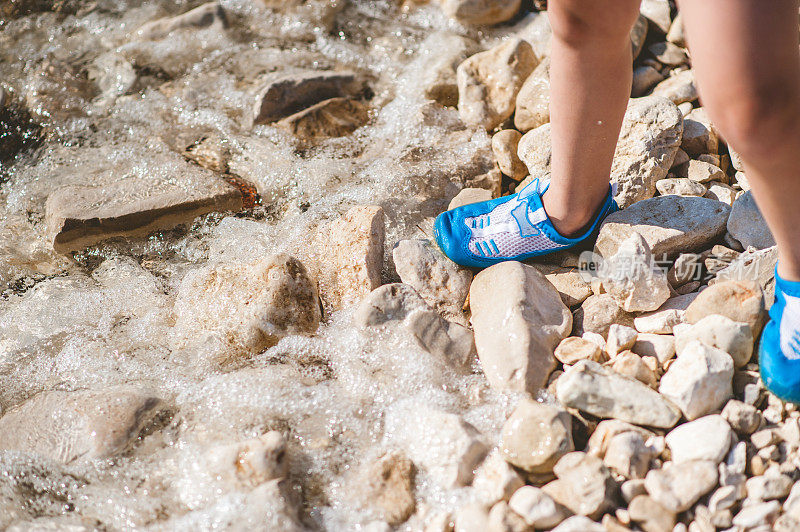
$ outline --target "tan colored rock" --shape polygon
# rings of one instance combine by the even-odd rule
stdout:
[[[726,420],[721,415],[708,415],[681,425],[675,428],[666,435],[665,441],[670,450],[673,463],[680,463],[692,460],[709,460],[718,464],[726,457],[734,439],[734,434]]]
[[[646,364],[640,356],[630,350],[626,350],[619,354],[613,359],[611,367],[613,370],[621,375],[637,380],[651,387],[655,387],[658,382],[658,377],[651,367]]]
[[[708,190],[705,197],[712,198],[732,206],[735,201],[738,194],[736,190],[727,184],[715,181],[710,181],[707,186]]]
[[[543,179],[549,178],[550,174],[551,155],[550,124],[548,123],[531,130],[524,134],[518,145],[518,154],[520,158],[529,170],[530,176],[521,182],[518,186],[520,188],[528,184],[529,180],[536,178]]]
[[[609,440],[603,459],[604,464],[615,473],[629,479],[644,478],[649,468],[651,460],[658,454],[656,450],[647,446],[642,435],[636,432],[629,431],[614,436]]]
[[[724,316],[712,314],[703,318],[693,325],[679,327],[674,329],[676,350],[679,356],[684,348],[694,341],[698,341],[721,350],[729,354],[733,360],[736,367],[741,368],[749,362],[753,353],[753,335],[751,327],[747,323],[736,322]]]
[[[185,276],[178,289],[174,308],[175,320],[174,335],[171,339],[171,348],[176,349],[204,346],[212,350],[217,361],[254,353],[274,345],[283,337],[294,334],[312,335],[318,327],[321,317],[318,295],[315,284],[300,261],[286,254],[278,254],[249,263],[212,264],[192,271]]]
[[[481,188],[464,188],[451,200],[448,206],[448,210],[451,210],[461,206],[490,200],[492,199],[492,192],[489,190]]]
[[[599,423],[590,437],[586,447],[586,452],[593,455],[603,458],[611,441],[615,436],[629,432],[635,432],[641,436],[645,441],[656,434],[647,429],[616,419],[608,419]]]
[[[540,529],[549,529],[557,525],[567,517],[567,512],[548,495],[542,490],[534,486],[526,485],[518,489],[513,495],[509,503],[509,508],[522,517],[528,526]]]
[[[580,336],[587,332],[597,333],[603,336],[607,335],[610,327],[614,324],[620,324],[632,327],[634,320],[633,315],[623,310],[617,303],[614,298],[607,294],[589,296],[575,312],[574,317],[573,335]]]
[[[599,458],[585,453],[576,451],[563,456],[554,467],[554,471],[562,488],[567,495],[566,499],[558,501],[574,513],[580,515],[584,515],[593,519],[599,519],[604,512],[614,506],[614,497],[616,489],[616,485],[608,469]]]
[[[493,25],[508,21],[516,15],[520,8],[521,0],[501,0],[497,1],[489,0],[442,0],[442,10],[450,17],[463,24],[472,25]]]
[[[634,328],[618,324],[613,324],[609,329],[607,341],[605,347],[605,351],[611,359],[621,352],[632,348],[636,341],[638,334]]]
[[[688,323],[693,324],[710,315],[717,314],[724,316],[736,322],[742,322],[748,324],[756,336],[760,331],[765,319],[765,312],[763,294],[759,285],[753,281],[743,281],[731,280],[713,284],[701,292],[685,311],[685,318]]]
[[[574,307],[580,304],[592,295],[591,285],[583,279],[580,273],[575,268],[567,267],[561,267],[532,263],[553,285],[559,293],[564,304],[569,307]]]
[[[606,358],[602,350],[599,346],[592,342],[579,337],[568,337],[561,341],[554,352],[556,359],[565,364],[571,365],[581,360],[592,360],[596,362],[604,362]]]
[[[356,100],[344,98],[333,98],[323,101],[278,121],[277,125],[303,140],[346,136],[365,124],[369,118],[368,107]]]
[[[551,473],[554,465],[563,455],[574,450],[572,437],[571,418],[567,412],[558,407],[523,398],[503,426],[500,448],[503,457],[510,463],[530,473],[539,474]]]
[[[667,34],[667,41],[668,41],[679,46],[686,46],[682,17],[681,13],[679,11],[675,18],[674,18]]]
[[[668,510],[663,507],[650,497],[646,495],[640,495],[631,500],[628,509],[631,519],[639,524],[644,532],[672,532],[676,522],[676,517],[675,513]]]
[[[674,196],[662,196],[639,202],[624,210],[609,215],[602,224],[596,245],[596,250],[602,257],[610,257],[616,252],[622,242],[634,231],[642,235],[651,249],[653,255],[660,259],[663,255],[671,256],[707,248],[710,244],[724,233],[730,207],[719,202],[705,198]]]
[[[545,57],[542,61],[525,81],[517,95],[514,122],[515,127],[524,133],[550,122],[550,57]]]
[[[384,231],[384,214],[381,206],[354,206],[341,217],[319,229],[315,241],[319,262],[320,287],[324,299],[336,309],[356,304],[381,284],[381,270],[383,263]]]
[[[107,458],[123,452],[133,441],[142,429],[161,408],[161,400],[148,393],[129,386],[116,386],[97,390],[61,391],[51,391],[39,393],[20,405],[10,409],[0,418],[0,450],[11,450],[40,455],[54,461],[67,463],[79,459]]]
[[[640,13],[646,17],[651,24],[651,28],[656,29],[665,35],[668,32],[671,24],[670,7],[667,0],[644,0],[640,7]]]
[[[750,191],[746,191],[734,201],[727,225],[728,232],[746,248],[753,247],[757,249],[765,249],[776,245],[774,238]]]
[[[548,376],[555,367],[553,352],[557,344],[567,336],[572,327],[572,317],[554,287],[535,268],[516,262],[504,262],[488,268],[476,275],[470,288],[470,303],[477,350],[481,365],[490,385],[497,389],[509,389],[533,393],[546,386]]]
[[[500,449],[494,449],[486,458],[476,472],[474,480],[472,484],[482,501],[489,505],[493,504],[499,501],[508,501],[513,494],[526,483],[520,475],[505,459]]]
[[[660,394],[646,385],[636,380],[620,375],[593,362],[584,360],[577,363],[560,377],[557,384],[557,398],[566,407],[575,408],[601,418],[613,418],[641,425],[667,428],[675,425],[680,417],[680,412],[677,407]]]
[[[681,178],[666,178],[656,182],[656,188],[661,196],[668,195],[695,196],[702,197],[706,195],[708,191],[704,185],[691,179]]]
[[[524,163],[520,160],[517,154],[519,141],[523,135],[519,132],[512,129],[508,129],[497,132],[492,138],[492,150],[499,168],[502,173],[517,181],[521,180],[528,175],[528,170]]]
[[[697,99],[698,96],[693,72],[690,68],[668,78],[657,85],[653,91],[653,96],[660,96],[668,99],[677,105],[684,102],[691,102]]]
[[[662,365],[668,360],[675,356],[674,336],[662,334],[644,333],[639,332],[637,336],[637,340],[632,349],[636,353],[642,356],[654,356]]]
[[[521,516],[510,508],[508,503],[504,501],[500,501],[493,506],[489,512],[487,528],[487,532],[528,532],[530,527]]]
[[[676,169],[676,175],[682,178],[687,178],[696,183],[707,183],[713,181],[723,180],[727,178],[726,174],[717,166],[709,163],[698,160],[692,160]]]
[[[695,156],[702,154],[714,154],[718,153],[719,147],[719,135],[716,129],[711,122],[704,107],[699,107],[692,110],[684,119],[684,132],[681,147],[685,151],[690,155]]]
[[[459,91],[459,112],[462,119],[467,125],[473,127],[478,126],[491,130],[512,115],[517,95],[523,83],[537,65],[538,61],[530,45],[525,41],[515,38],[507,41],[489,50],[474,55],[462,63],[457,70],[457,76]]]
[[[427,36],[421,44],[415,59],[404,69],[403,78],[412,79],[415,87],[422,87],[425,97],[435,101],[441,106],[455,107],[458,102],[458,88],[456,78],[457,66],[478,50],[477,43],[465,37],[444,31],[436,31]]]
[[[609,270],[601,275],[602,287],[617,303],[625,312],[639,312],[657,310],[670,296],[670,288],[665,272],[655,265],[651,251],[643,236],[633,231],[627,239],[620,243],[615,254],[606,260],[604,265]]]
[[[644,15],[640,14],[635,21],[630,33],[630,37],[633,59],[635,60],[641,52],[644,46],[649,26],[648,20]]]
[[[368,467],[365,473],[366,479],[366,499],[370,505],[377,508],[381,519],[394,526],[404,522],[413,512],[415,508],[414,487],[415,468],[413,463],[400,453],[392,452],[383,456]]]
[[[671,465],[662,469],[655,469],[650,471],[645,478],[645,486],[650,497],[669,512],[678,513],[689,509],[699,498],[707,493],[716,486],[718,477],[716,464],[712,461],[694,460]]]

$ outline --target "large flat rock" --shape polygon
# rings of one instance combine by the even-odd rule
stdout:
[[[597,252],[604,257],[611,257],[616,253],[621,243],[634,232],[641,234],[658,260],[664,255],[672,256],[678,253],[697,251],[706,247],[724,234],[730,209],[728,205],[712,199],[696,197],[685,197],[670,195],[643,200],[608,216],[602,224],[596,245]]]
[[[236,211],[242,209],[242,193],[210,171],[158,153],[165,158],[153,161],[155,166],[147,165],[148,173],[139,172],[110,157],[99,156],[86,161],[87,170],[76,166],[65,170],[79,176],[49,194],[45,208],[48,235],[56,251],[66,253],[79,250],[111,238],[141,236],[157,230],[166,229],[192,220],[197,216],[216,211]]]

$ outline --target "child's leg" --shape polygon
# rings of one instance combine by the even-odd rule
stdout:
[[[612,159],[631,89],[632,61],[629,33],[637,17],[640,0],[551,0],[547,8],[553,32],[550,74],[551,78],[552,183],[544,198],[544,206],[553,224],[560,233],[567,236],[577,232],[589,222],[607,195]]]
[[[680,5],[701,99],[714,123],[729,143],[743,158],[756,200],[779,245],[779,272],[784,279],[800,282],[800,53],[798,47],[798,2],[793,0],[681,0]]]

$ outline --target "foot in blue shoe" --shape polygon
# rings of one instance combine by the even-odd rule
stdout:
[[[550,183],[536,179],[518,193],[493,200],[466,205],[440,214],[435,220],[434,233],[436,241],[444,253],[453,261],[464,266],[483,268],[507,260],[522,260],[573,247],[589,239],[607,215],[618,210],[610,186],[608,195],[596,218],[584,233],[574,238],[568,238],[559,234],[546,214],[541,198]]]
[[[759,361],[762,380],[768,389],[782,400],[800,404],[800,282],[787,281],[779,276],[776,268],[775,279],[775,301],[770,310],[770,320],[763,331],[759,348]]]

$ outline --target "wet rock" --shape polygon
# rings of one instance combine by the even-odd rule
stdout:
[[[487,528],[488,532],[525,532],[529,530],[529,526],[521,516],[510,508],[508,503],[502,501],[495,504],[489,512]]]
[[[684,102],[691,102],[697,99],[698,95],[695,83],[693,70],[689,69],[681,72],[676,75],[671,76],[657,85],[653,91],[652,95],[663,97],[671,101],[677,105]]]
[[[226,145],[226,141],[219,134],[211,133],[192,140],[191,144],[180,146],[183,156],[196,163],[202,167],[218,173],[227,173],[229,169],[228,164],[230,157],[230,153]]]
[[[548,123],[533,129],[524,134],[518,145],[518,154],[520,158],[529,170],[530,176],[521,182],[518,186],[520,189],[529,183],[533,178],[548,179],[550,174],[551,155],[550,124]]]
[[[682,178],[686,178],[695,183],[706,183],[713,181],[726,180],[727,176],[720,168],[713,164],[698,160],[692,160],[676,169],[676,175]]]
[[[94,60],[88,71],[88,75],[90,80],[94,81],[101,93],[103,98],[107,102],[111,102],[117,97],[127,93],[133,87],[137,80],[137,75],[133,67],[126,59],[123,55],[115,52],[107,52]]]
[[[727,224],[727,231],[746,248],[753,247],[757,249],[762,249],[775,246],[775,240],[756,204],[751,192],[747,191],[736,199],[733,204]]]
[[[694,196],[703,197],[707,192],[706,186],[690,179],[682,178],[666,178],[656,182],[656,188],[660,195],[669,195]]]
[[[517,154],[519,141],[523,135],[516,130],[508,129],[496,133],[492,138],[492,149],[499,168],[504,174],[517,181],[521,180],[528,175],[528,170],[524,163],[520,160]]]
[[[673,66],[678,66],[687,62],[688,61],[688,57],[684,49],[669,42],[657,42],[650,45],[648,49],[655,59],[664,65]]]
[[[753,406],[738,400],[730,399],[726,404],[721,413],[722,417],[726,420],[735,431],[741,434],[750,434],[757,430],[762,423],[763,417],[759,411]]]
[[[714,347],[727,353],[732,357],[735,367],[740,368],[749,362],[753,352],[753,335],[750,326],[745,323],[735,322],[724,316],[718,315],[711,315],[703,318],[693,325],[677,327],[674,329],[676,350],[679,356],[684,348],[693,341],[699,341],[709,346]]]
[[[323,101],[336,98],[355,97],[362,91],[363,83],[354,73],[344,72],[308,71],[290,74],[278,74],[267,79],[264,85],[259,91],[256,97],[253,113],[253,124],[262,124],[274,122],[286,118]]]
[[[644,478],[649,468],[650,462],[657,454],[655,450],[647,446],[642,435],[636,432],[631,431],[618,434],[612,437],[608,443],[603,459],[604,464],[612,471],[626,478],[633,479]]]
[[[487,454],[488,449],[477,429],[457,415],[434,408],[417,406],[399,413],[390,412],[387,422],[387,431],[392,441],[403,449],[414,464],[425,469],[433,480],[442,487],[450,489],[459,486],[470,485],[474,476],[474,471]]]
[[[45,207],[48,235],[56,251],[67,254],[115,237],[137,237],[192,221],[196,217],[212,212],[242,210],[242,195],[240,191],[206,170],[191,166],[184,162],[184,171],[170,175],[169,181],[156,175],[141,177],[130,176],[123,179],[111,179],[113,169],[109,166],[107,175],[104,170],[97,170],[104,175],[89,186],[74,185],[58,188],[48,196]]]
[[[632,350],[636,353],[642,356],[654,356],[663,365],[666,361],[672,358],[675,354],[674,336],[661,334],[643,333],[639,332]]]
[[[504,262],[486,269],[476,275],[470,289],[470,303],[477,350],[481,365],[490,385],[494,388],[533,392],[546,386],[548,376],[555,367],[554,349],[560,340],[567,336],[572,327],[572,317],[554,287],[535,268],[516,262]]]
[[[727,353],[696,341],[688,344],[662,377],[659,388],[660,393],[671,400],[679,407],[687,419],[693,420],[721,408],[732,395],[731,383],[733,376],[733,361]]]
[[[45,61],[37,68],[31,68],[32,72],[28,77],[26,90],[24,95],[25,107],[41,123],[51,126],[77,119],[85,118],[91,107],[90,102],[98,94],[95,84],[90,81],[81,68],[75,63],[53,59]]]
[[[525,81],[516,97],[516,108],[514,118],[514,126],[524,133],[550,122],[550,60],[547,56],[542,61]]]
[[[380,518],[392,525],[396,525],[405,521],[413,512],[415,508],[414,487],[414,477],[415,471],[414,464],[407,458],[399,453],[393,452],[385,455],[368,467],[365,473],[366,479],[366,499],[379,510]]]
[[[459,91],[459,112],[462,119],[468,126],[480,126],[490,131],[512,115],[517,95],[524,81],[537,65],[538,61],[530,45],[525,41],[514,38],[507,41],[487,51],[475,54],[460,65],[457,70],[457,76]]]
[[[317,232],[315,243],[318,253],[320,286],[324,299],[336,309],[359,303],[372,291],[381,285],[381,269],[383,264],[384,228],[384,213],[382,207],[368,205],[351,207],[343,216],[320,228]]]
[[[704,108],[700,107],[691,111],[684,119],[684,127],[681,148],[690,155],[695,156],[710,153],[714,154],[718,152],[719,144],[719,136],[715,128],[712,124]]]
[[[613,418],[641,425],[668,428],[674,426],[680,417],[678,408],[657,392],[641,382],[617,374],[592,361],[581,361],[565,372],[559,379],[557,385],[557,396],[559,401],[566,406],[580,410],[601,418]]]
[[[713,284],[701,292],[687,308],[684,315],[686,322],[693,324],[697,323],[708,315],[718,314],[724,316],[736,322],[741,322],[749,325],[754,334],[758,334],[763,324],[765,311],[763,295],[760,287],[753,281],[736,281],[732,280]]]
[[[597,252],[604,257],[609,257],[615,254],[620,246],[634,231],[642,235],[649,246],[654,256],[660,258],[664,255],[670,256],[706,248],[725,232],[725,225],[730,210],[729,206],[707,198],[672,196],[662,196],[638,202],[626,209],[609,215],[602,224],[596,245]]]
[[[657,70],[651,66],[644,65],[635,68],[633,74],[633,82],[631,94],[634,98],[643,96],[656,84],[663,80],[664,76]]]
[[[161,400],[146,392],[126,385],[94,390],[83,390],[71,392],[55,391],[42,392],[18,406],[7,411],[0,419],[0,450],[12,450],[41,455],[51,460],[68,463],[80,458],[88,459],[107,458],[118,454],[127,449],[143,428],[161,408]]]
[[[487,504],[493,504],[499,501],[508,501],[515,492],[525,484],[519,473],[506,461],[501,450],[496,449],[487,456],[476,473],[472,484],[482,501]]]
[[[778,499],[782,499],[788,495],[794,483],[791,477],[787,475],[778,473],[773,473],[768,471],[766,474],[749,478],[746,482],[747,498],[758,501],[768,501]]]
[[[607,294],[589,296],[583,303],[580,308],[575,311],[574,318],[573,335],[580,336],[587,332],[591,332],[606,336],[612,324],[633,325],[633,315],[623,310],[611,296]]]
[[[557,525],[567,517],[565,510],[543,491],[536,487],[527,485],[519,488],[513,495],[508,504],[510,509],[520,515],[529,526],[539,529],[548,529]]]
[[[490,200],[492,199],[492,195],[491,191],[481,188],[464,188],[451,200],[448,206],[448,210],[451,210],[461,206]]]
[[[249,263],[211,264],[189,272],[180,284],[174,307],[175,322],[174,335],[171,339],[173,349],[204,346],[217,350],[217,356],[223,360],[243,355],[256,353],[275,344],[283,337],[294,334],[314,334],[321,318],[316,287],[301,262],[285,254],[278,254]]]
[[[456,70],[459,64],[477,51],[477,44],[473,41],[464,37],[446,32],[439,31],[431,34],[420,44],[419,52],[404,73],[409,79],[413,79],[413,86],[421,86],[426,98],[433,100],[443,106],[454,107],[458,104],[458,88],[456,78]]]
[[[780,512],[780,504],[776,501],[770,501],[768,502],[758,503],[743,507],[733,518],[733,524],[744,529],[753,529],[764,526],[768,526],[775,522]]]
[[[434,310],[430,308],[411,286],[399,283],[381,286],[369,294],[358,306],[353,317],[355,325],[365,328],[398,322],[411,334],[422,348],[446,362],[456,369],[468,367],[475,355],[475,346],[472,332],[467,328],[444,319]]]
[[[184,29],[208,28],[214,26],[222,30],[226,24],[225,12],[217,1],[202,5],[178,16],[159,19],[145,24],[134,33],[135,37],[142,40],[155,40],[162,39],[174,31]]]
[[[662,469],[650,470],[645,479],[645,486],[650,497],[669,512],[677,513],[687,510],[701,497],[710,491],[716,486],[718,478],[717,466],[713,461],[696,460],[671,465]]]
[[[632,233],[628,238],[620,243],[615,254],[606,261],[605,265],[609,270],[608,275],[602,278],[603,289],[626,311],[631,312],[651,311],[657,309],[670,297],[670,288],[665,272],[653,264],[652,254],[644,238],[639,233]]]
[[[551,530],[551,532],[607,532],[603,526],[589,518],[579,515],[575,515],[565,520],[559,525]]]
[[[613,506],[616,489],[616,485],[608,469],[599,458],[582,452],[572,452],[562,457],[555,466],[553,470],[558,478],[559,486],[564,496],[564,500],[557,500],[575,514],[584,515],[593,519],[599,519],[602,514]]]
[[[277,125],[301,139],[306,140],[346,136],[365,124],[369,118],[368,107],[358,101],[345,98],[332,98],[323,101],[278,121]]]
[[[676,106],[665,99],[652,96],[630,100],[626,112],[617,145],[611,172],[612,181],[617,182],[618,190],[615,199],[621,208],[625,208],[641,200],[652,198],[656,192],[655,183],[666,176],[680,145],[683,119]]]
[[[470,271],[457,265],[448,259],[428,240],[402,240],[396,244],[392,252],[396,270],[402,282],[415,288],[421,297],[430,305],[448,317],[459,317],[463,315],[462,308],[469,292],[469,287],[473,276]]]
[[[574,450],[571,427],[571,419],[567,412],[556,406],[541,403],[525,398],[520,401],[512,414],[503,426],[500,448],[503,457],[510,463],[526,471],[536,474],[544,474],[552,472],[554,464],[563,456]]]
[[[521,0],[503,0],[499,1],[485,0],[442,0],[442,10],[450,17],[463,24],[472,25],[489,25],[498,24],[509,20],[514,17],[519,10],[520,6]]]
[[[581,360],[591,360],[597,362],[605,362],[605,357],[601,348],[595,343],[579,337],[568,337],[561,341],[555,350],[554,355],[561,362],[565,364],[571,365]]]
[[[679,463],[694,460],[709,460],[715,463],[720,463],[727,455],[731,444],[734,440],[734,435],[727,421],[721,415],[709,415],[678,426],[666,435],[665,441],[671,452],[673,463]]]

